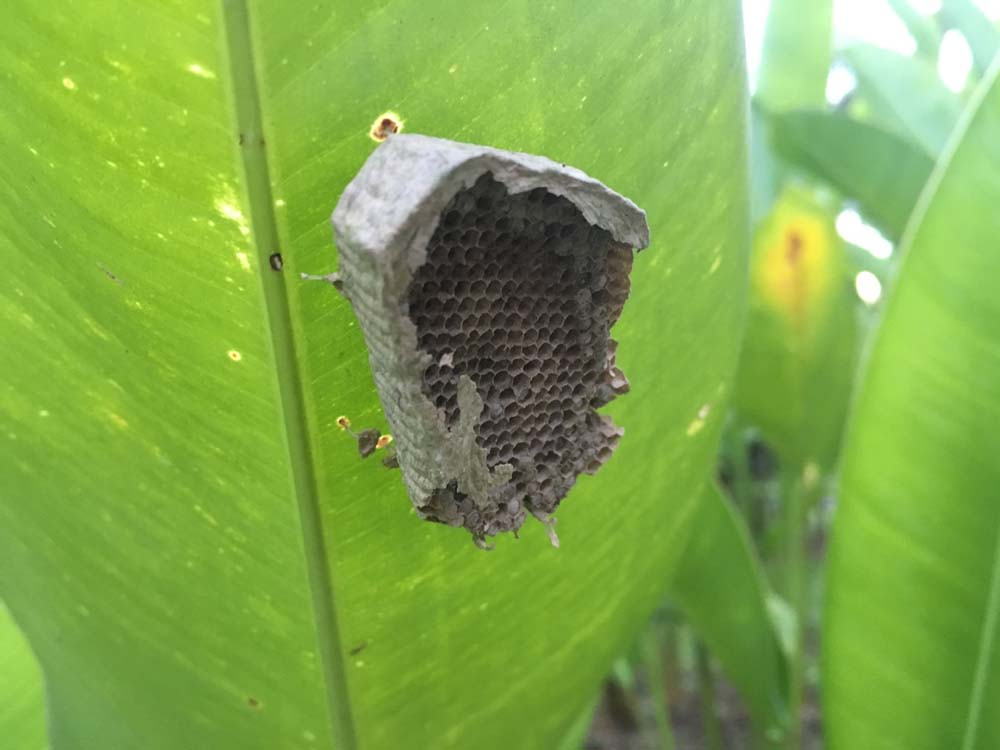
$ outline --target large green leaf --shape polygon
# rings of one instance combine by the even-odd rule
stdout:
[[[814,0],[804,3],[799,0],[772,0],[769,7],[755,98],[766,110],[773,112],[809,106],[819,106],[825,103],[825,91],[832,50],[832,0]]]
[[[44,710],[42,677],[37,663],[24,637],[1,600],[0,602],[0,704],[0,725],[4,746],[16,750],[44,750],[47,746]]]
[[[743,63],[738,9],[733,2],[637,6],[626,13],[609,1],[458,5],[407,0],[366,4],[256,3],[225,3],[221,12],[190,0],[6,5],[0,13],[0,76],[5,112],[0,119],[0,254],[5,268],[0,311],[6,361],[0,472],[8,484],[0,509],[0,589],[35,648],[48,681],[53,747],[148,748],[550,748],[579,715],[608,667],[659,600],[685,539],[699,488],[711,465],[743,319],[746,212]],[[346,414],[357,427],[384,427],[361,338],[348,305],[329,286],[299,282],[297,272],[334,269],[328,216],[340,192],[374,147],[368,126],[388,108],[399,112],[407,130],[545,154],[584,169],[647,208],[654,241],[635,263],[632,297],[614,334],[634,390],[608,410],[628,432],[617,455],[595,478],[584,477],[559,513],[562,550],[552,549],[539,525],[483,554],[461,532],[415,518],[397,474],[362,458],[335,418]],[[285,271],[270,271],[267,258],[280,250]]]
[[[706,483],[692,523],[697,532],[691,535],[671,584],[671,594],[701,637],[720,661],[727,675],[739,689],[750,707],[761,736],[781,737],[786,719],[786,664],[768,610],[768,588],[744,521],[713,483]]]
[[[929,183],[908,232],[900,275],[889,297],[854,413],[844,460],[840,506],[835,522],[828,574],[824,660],[825,723],[830,749],[985,750],[1000,746],[1000,507],[998,500],[1000,439],[996,427],[1000,419],[1000,298],[996,293],[1000,256],[995,250],[1000,230],[1000,141],[1000,65],[984,81],[979,100]]]
[[[933,167],[933,160],[909,141],[877,126],[861,122],[839,112],[795,111],[777,115],[772,118],[774,148],[784,159],[834,186],[844,197],[857,201],[863,212],[894,240],[900,237],[918,196]]]
[[[911,58],[869,45],[857,45],[844,51],[844,57],[857,76],[858,86],[852,104],[852,110],[865,119],[907,138],[933,159],[940,154],[962,110],[962,100],[944,86],[933,63],[922,58]]]

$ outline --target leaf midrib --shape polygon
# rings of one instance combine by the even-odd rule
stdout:
[[[289,301],[282,273],[270,271],[270,256],[280,248],[270,180],[249,15],[246,0],[223,0],[221,10],[229,68],[229,80],[250,221],[260,274],[283,422],[292,488],[297,501],[320,660],[334,745],[339,750],[353,750],[356,746],[352,715],[349,703],[328,559],[322,528],[318,489],[310,447],[298,359],[296,355]]]

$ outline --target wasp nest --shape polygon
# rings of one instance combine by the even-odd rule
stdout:
[[[583,173],[543,158],[415,135],[398,134],[380,145],[345,191],[333,215],[343,291],[352,304],[365,337],[379,395],[394,436],[400,468],[419,516],[469,530],[479,545],[489,536],[519,529],[529,511],[551,527],[550,515],[581,473],[593,473],[611,457],[623,431],[595,410],[629,388],[624,375],[615,365],[615,343],[608,335],[628,295],[633,251],[649,244],[645,214],[635,205]]]

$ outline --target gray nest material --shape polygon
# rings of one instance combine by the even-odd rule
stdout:
[[[365,338],[376,386],[397,447],[398,461],[413,504],[422,518],[468,529],[481,547],[486,537],[519,529],[529,511],[551,528],[551,514],[581,473],[593,473],[612,456],[623,431],[595,411],[629,388],[615,361],[616,344],[608,335],[628,296],[633,250],[648,246],[649,234],[644,211],[582,172],[540,157],[423,136],[397,134],[378,147],[345,190],[333,215],[343,291],[352,304]]]

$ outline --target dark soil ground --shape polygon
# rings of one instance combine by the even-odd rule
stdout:
[[[634,710],[613,682],[605,685],[604,696],[595,714],[587,740],[583,746],[584,750],[662,750],[663,744],[655,727],[648,693],[638,686],[639,704]],[[670,696],[670,716],[676,750],[707,750],[711,745],[707,744],[699,694],[696,688],[673,690]],[[719,680],[715,702],[720,741],[717,745],[725,750],[755,750],[751,741],[751,729],[748,715],[738,694],[727,681]],[[802,750],[823,750],[822,729],[817,690],[808,690],[801,714],[803,743]]]

